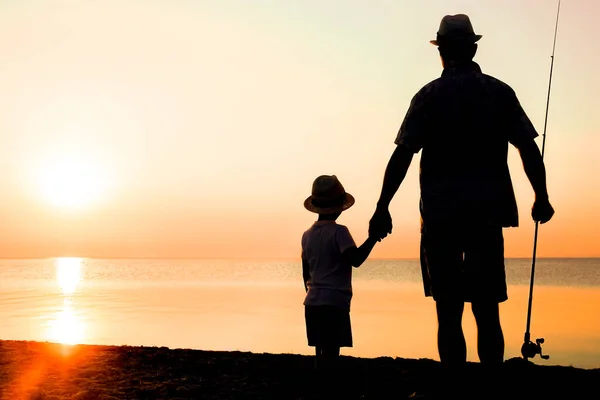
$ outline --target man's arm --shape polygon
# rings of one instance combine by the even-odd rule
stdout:
[[[392,232],[392,220],[389,211],[389,206],[406,175],[414,154],[420,151],[423,147],[430,124],[430,119],[427,111],[428,97],[430,87],[428,84],[414,96],[399,130],[395,141],[396,147],[389,161],[385,171],[381,193],[374,213],[369,224],[369,236],[381,239]]]
[[[523,164],[524,170],[533,189],[535,194],[535,200],[532,210],[532,217],[534,221],[544,223],[549,221],[554,214],[554,210],[549,202],[546,181],[546,172],[541,153],[534,139],[539,136],[531,121],[525,112],[516,96],[514,91],[511,88],[508,93],[508,98],[506,103],[508,106],[505,119],[509,142],[518,149]]]
[[[375,238],[370,237],[359,247],[353,246],[349,248],[342,253],[342,257],[351,265],[357,268],[361,266],[368,257],[378,240]]]
[[[308,291],[308,288],[307,283],[310,279],[309,266],[309,264],[305,257],[302,257],[302,262],[303,278],[304,286],[306,291]]]
[[[387,210],[390,204],[406,175],[411,163],[414,153],[404,145],[398,145],[391,156],[385,171],[381,193],[377,205],[377,209]]]
[[[538,221],[543,224],[549,221],[553,216],[555,212],[549,201],[546,180],[546,175],[545,166],[539,148],[533,139],[529,138],[520,141],[514,144],[518,150],[523,163],[524,170],[530,182],[535,193],[535,201],[532,210],[532,217],[534,221]]]
[[[369,223],[369,236],[377,238],[380,240],[392,232],[392,219],[389,210],[390,203],[405,177],[413,157],[414,152],[402,144],[398,144],[389,161],[385,171],[382,189],[375,211]]]
[[[533,139],[525,139],[515,145],[519,152],[523,164],[524,170],[532,186],[537,200],[548,200],[548,195],[546,181],[546,174],[545,167],[539,148]]]

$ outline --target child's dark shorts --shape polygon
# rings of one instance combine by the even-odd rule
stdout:
[[[318,347],[352,347],[353,345],[350,316],[350,312],[336,307],[322,305],[324,306],[305,306],[305,314],[307,338],[309,346]]]

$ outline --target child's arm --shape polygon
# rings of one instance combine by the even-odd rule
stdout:
[[[368,257],[375,245],[379,240],[370,236],[360,247],[353,246],[349,248],[342,253],[342,257],[349,263],[354,267],[358,268]]]
[[[307,282],[310,280],[309,265],[308,260],[307,262],[306,258],[302,257],[303,280],[305,289],[307,292],[308,290]]]

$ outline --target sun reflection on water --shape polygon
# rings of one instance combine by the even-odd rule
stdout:
[[[56,280],[63,294],[67,296],[74,293],[81,278],[82,259],[78,258],[58,258],[56,261]]]
[[[85,325],[76,311],[74,297],[81,279],[82,259],[78,258],[58,258],[55,260],[56,276],[56,282],[59,288],[63,298],[63,302],[62,306],[51,318],[48,324],[48,340],[55,342],[66,344],[75,344],[79,343],[84,339]]]

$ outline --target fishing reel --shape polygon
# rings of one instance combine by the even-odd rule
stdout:
[[[544,355],[542,352],[542,348],[541,346],[544,342],[544,338],[538,338],[534,343],[528,340],[524,342],[521,348],[521,352],[525,360],[536,357],[535,355],[539,354],[541,358],[545,360],[549,359],[549,355]]]

